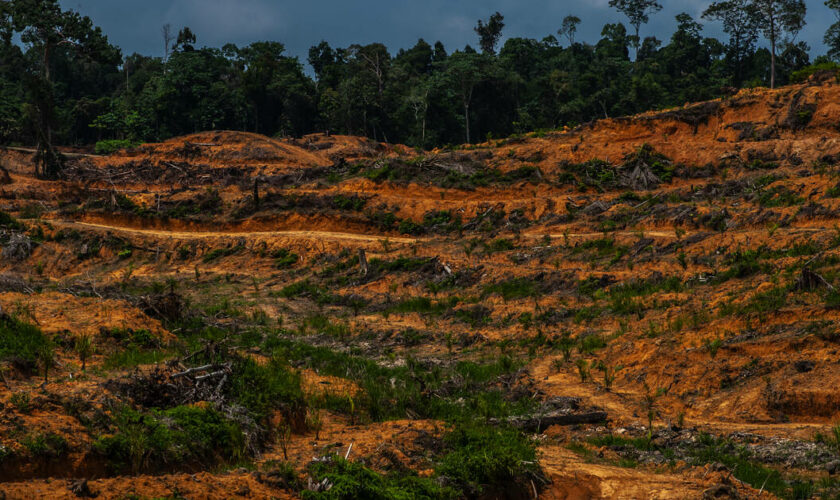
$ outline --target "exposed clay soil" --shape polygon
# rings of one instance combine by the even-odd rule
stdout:
[[[825,468],[837,459],[836,450],[814,440],[840,419],[839,301],[840,267],[840,84],[814,83],[775,90],[746,90],[726,99],[627,118],[602,120],[575,129],[507,139],[450,151],[419,152],[354,137],[316,135],[285,141],[241,132],[205,132],[103,157],[70,157],[66,177],[53,182],[32,178],[31,158],[22,151],[0,151],[13,182],[0,186],[0,210],[20,219],[33,246],[20,257],[0,259],[0,306],[58,339],[57,363],[50,384],[8,362],[0,389],[0,446],[20,452],[14,461],[0,462],[0,498],[73,498],[71,483],[84,478],[99,498],[182,496],[189,498],[296,498],[300,492],[259,476],[275,462],[289,461],[303,477],[312,458],[346,452],[378,471],[409,470],[431,477],[436,457],[428,443],[439,442],[448,424],[411,415],[399,420],[354,422],[356,415],[324,410],[321,432],[295,432],[284,451],[276,441],[254,456],[248,467],[209,467],[155,474],[116,475],[91,451],[96,438],[66,403],[80,400],[109,415],[107,381],[154,369],[154,362],[118,367],[107,360],[128,344],[106,332],[149,331],[163,362],[173,357],[182,332],[167,330],[166,292],[177,289],[183,303],[216,327],[234,332],[271,325],[297,331],[295,339],[398,367],[414,359],[435,366],[483,357],[515,356],[525,366],[506,387],[527,389],[535,400],[576,397],[580,408],[605,411],[605,422],[553,426],[533,433],[546,483],[533,486],[541,498],[771,498],[774,494],[741,480],[733,467],[698,459],[692,449],[707,434],[750,448],[753,463],[784,473],[785,481],[829,484],[813,494],[838,494]],[[319,373],[303,360],[292,360],[308,396],[352,399],[364,391],[357,380]],[[26,456],[23,435],[56,432],[68,441],[68,453],[48,460]],[[92,336],[97,347],[83,375],[72,343],[78,336]],[[285,287],[306,280],[333,295],[322,303],[314,294],[289,295]],[[647,449],[602,444],[606,435],[660,443]],[[34,409],[24,413],[10,398],[21,391],[31,394]],[[394,307],[417,296],[430,298],[427,310]],[[335,333],[311,319],[319,314],[342,326]],[[258,345],[247,355],[266,364],[272,355]],[[412,267],[386,266],[399,258],[415,260]],[[358,265],[360,249],[371,266],[365,274]]]

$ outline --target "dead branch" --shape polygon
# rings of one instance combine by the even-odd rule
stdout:
[[[190,368],[184,371],[176,373],[171,375],[171,378],[174,379],[186,376],[195,373],[209,370],[215,367],[215,365],[210,364],[201,366]]]

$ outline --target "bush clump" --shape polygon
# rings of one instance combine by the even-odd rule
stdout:
[[[98,141],[95,145],[95,153],[99,155],[109,155],[123,149],[130,149],[139,146],[141,143],[137,141],[115,139],[113,140],[108,140]]]
[[[135,473],[143,471],[159,471],[168,468],[198,464],[204,465],[236,461],[244,456],[246,440],[241,428],[214,409],[195,406],[180,406],[166,410],[143,413],[126,406],[120,409],[114,417],[114,434],[98,439],[94,447],[108,459],[111,467],[118,472],[129,470]]]
[[[0,318],[0,360],[12,361],[22,368],[31,370],[35,368],[38,354],[51,343],[38,327],[8,316]]]
[[[309,468],[310,476],[319,483],[325,479],[333,486],[324,492],[318,492],[306,490],[302,492],[302,498],[309,500],[348,500],[361,498],[375,500],[408,499],[437,499],[458,498],[456,492],[450,488],[441,487],[433,479],[420,477],[413,473],[394,473],[382,475],[358,463],[336,456],[327,462],[315,462]]]
[[[489,491],[509,490],[519,482],[530,475],[539,473],[534,445],[521,432],[511,429],[481,425],[464,424],[457,427],[444,438],[450,450],[441,460],[435,472],[451,480],[470,497]]]

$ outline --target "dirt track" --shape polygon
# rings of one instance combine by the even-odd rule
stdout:
[[[74,221],[51,221],[52,224],[58,227],[86,229],[100,230],[168,238],[183,239],[197,239],[222,237],[237,238],[275,236],[282,237],[297,237],[307,239],[365,241],[363,242],[376,242],[387,238],[392,243],[412,244],[419,240],[415,238],[394,237],[335,232],[301,230],[297,231],[270,231],[248,232],[213,232],[201,231],[191,232],[144,229],[90,223]]]
[[[149,229],[67,220],[50,220],[51,224],[58,227],[106,231],[186,240],[191,239],[218,238],[222,237],[231,238],[264,237],[294,237],[304,239],[335,240],[374,242],[386,239],[391,243],[412,244],[425,241],[433,241],[435,237],[416,237],[412,238],[370,234],[362,234],[343,232],[301,230],[255,231],[238,232],[234,231],[172,231],[157,229]],[[547,235],[555,239],[569,238],[584,239],[603,237],[605,232],[588,232],[586,233],[523,233],[526,238],[543,238]],[[629,237],[641,234],[647,237],[677,239],[674,231],[615,231],[608,234],[612,236]],[[833,231],[833,228],[817,227],[800,227],[798,228],[779,228],[778,233],[791,235],[799,233],[812,234]],[[727,231],[726,236],[747,235],[760,231],[755,229]],[[688,237],[702,231],[688,231],[680,237]]]

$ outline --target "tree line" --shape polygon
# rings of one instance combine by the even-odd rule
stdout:
[[[475,26],[477,49],[469,46],[451,52],[439,41],[432,44],[420,39],[413,47],[393,53],[382,43],[334,47],[324,41],[308,50],[309,74],[297,58],[286,55],[283,43],[262,40],[246,46],[198,47],[196,34],[187,26],[175,32],[168,24],[161,31],[165,56],[124,55],[90,19],[60,7],[57,0],[0,0],[0,143],[37,144],[40,175],[56,175],[61,163],[52,145],[125,144],[161,140],[202,130],[223,129],[250,131],[273,136],[297,136],[314,132],[352,134],[424,148],[471,142],[535,130],[572,126],[598,118],[621,116],[720,96],[734,88],[787,84],[795,72],[814,65],[836,68],[840,53],[840,0],[826,0],[838,19],[824,35],[828,53],[811,62],[807,43],[795,40],[805,25],[805,0],[723,0],[712,3],[699,20],[685,13],[676,16],[677,30],[665,41],[644,32],[647,22],[663,8],[657,0],[610,0],[609,5],[625,16],[628,23],[606,23],[597,42],[588,44],[575,39],[582,20],[573,14],[559,20],[557,32],[541,39],[509,38],[501,45],[505,17],[497,12]],[[719,23],[727,37],[724,41],[703,35],[702,21]]]

